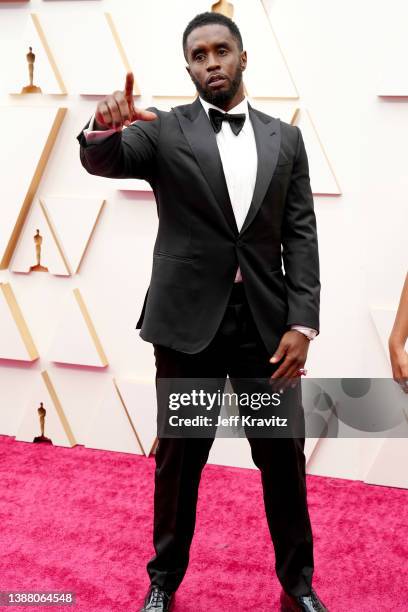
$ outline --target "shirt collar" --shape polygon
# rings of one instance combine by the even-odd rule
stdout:
[[[248,105],[248,100],[246,96],[242,101],[228,111],[230,113],[244,113],[249,116]],[[200,96],[199,97],[200,101],[208,117],[208,112],[209,108],[214,108],[224,113],[227,112],[226,111],[210,103],[205,100]]]

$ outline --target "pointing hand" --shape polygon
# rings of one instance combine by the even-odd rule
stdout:
[[[137,120],[151,121],[157,118],[156,114],[150,111],[138,108],[134,106],[133,91],[134,77],[132,72],[128,72],[126,78],[125,89],[116,91],[111,95],[107,96],[98,103],[95,115],[96,122],[95,127],[101,130],[113,128],[121,130],[125,124],[127,127],[131,123]]]

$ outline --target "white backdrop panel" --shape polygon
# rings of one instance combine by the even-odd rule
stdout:
[[[93,10],[78,8],[77,2],[75,10],[67,11],[67,5],[61,6],[60,10],[44,12],[41,18],[47,38],[50,42],[57,63],[64,77],[64,82],[69,93],[73,94],[96,95],[106,95],[120,88],[126,69],[104,13],[99,5]]]
[[[56,107],[32,106],[0,106],[0,116],[2,127],[2,137],[0,143],[0,165],[1,169],[0,192],[0,200],[2,204],[0,208],[0,259],[3,255],[17,220],[36,170],[58,110]]]
[[[14,59],[10,64],[10,69],[7,74],[7,87],[10,94],[20,94],[23,87],[30,84],[28,66],[26,55],[29,51],[29,46],[32,46],[32,51],[35,55],[35,59],[33,67],[33,85],[40,87],[42,94],[61,94],[61,89],[51,64],[31,15],[28,15],[25,19],[25,23],[24,32],[18,40],[9,40],[7,47],[8,57]],[[41,17],[37,15],[40,26],[41,28]]]

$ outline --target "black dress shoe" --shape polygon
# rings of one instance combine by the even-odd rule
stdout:
[[[328,610],[323,603],[318,597],[315,591],[312,589],[310,595],[296,596],[290,595],[282,590],[280,596],[281,612],[295,612],[299,611],[310,612],[328,612]]]
[[[169,612],[173,608],[174,598],[174,593],[170,593],[164,590],[160,587],[151,585],[147,594],[144,601],[144,605],[140,612]]]

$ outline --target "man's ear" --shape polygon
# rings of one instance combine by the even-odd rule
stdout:
[[[242,51],[240,55],[240,59],[241,67],[242,70],[246,70],[245,69],[247,65],[247,53],[246,51]]]
[[[191,70],[189,66],[188,65],[185,67],[187,71],[191,78]]]

